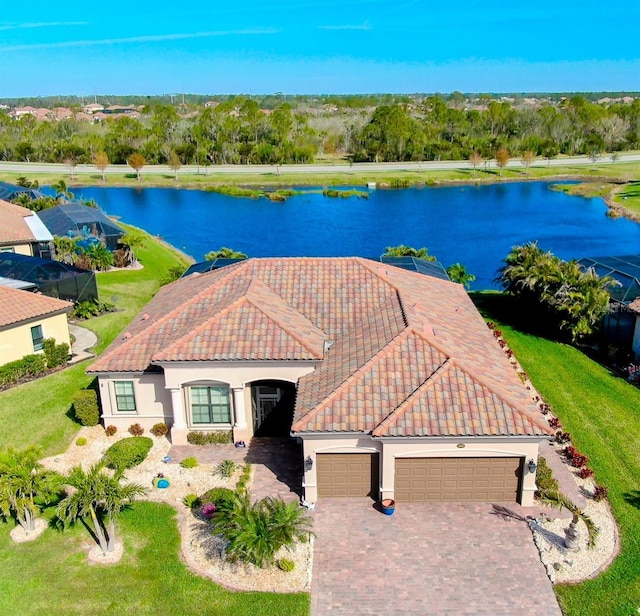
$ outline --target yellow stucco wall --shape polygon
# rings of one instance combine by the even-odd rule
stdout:
[[[24,244],[14,244],[4,245],[0,247],[0,250],[4,251],[13,252],[16,254],[26,255],[27,256],[33,256],[33,246],[29,242]],[[8,250],[6,249],[13,248],[13,251]]]
[[[31,328],[38,325],[42,325],[44,338],[54,338],[57,344],[65,343],[70,344],[69,331],[66,313],[32,320],[24,324],[20,324],[13,327],[0,330],[0,365],[20,359],[26,355],[34,353],[31,332]]]

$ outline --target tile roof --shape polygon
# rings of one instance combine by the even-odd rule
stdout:
[[[449,436],[550,435],[548,424],[540,418],[535,404],[462,286],[361,258],[253,258],[204,274],[194,274],[163,288],[125,332],[91,367],[90,372],[142,371],[157,362],[248,360],[317,360],[315,371],[299,379],[293,430],[298,433],[351,431],[381,436]],[[334,343],[324,352],[325,342]]]
[[[25,220],[27,218],[33,216],[33,212],[28,209],[0,199],[0,244],[25,243],[30,243],[36,241],[34,234]]]
[[[0,286],[0,327],[6,327],[32,319],[70,310],[73,306],[72,303],[43,295],[26,291],[3,286]]]

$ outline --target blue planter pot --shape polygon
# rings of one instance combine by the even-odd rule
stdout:
[[[383,514],[388,515],[393,515],[395,508],[395,501],[392,499],[385,499],[381,501],[381,509]]]
[[[170,484],[169,480],[165,478],[162,478],[157,480],[155,484],[157,488],[161,489],[165,489],[168,488]]]

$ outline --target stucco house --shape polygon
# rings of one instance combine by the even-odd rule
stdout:
[[[4,364],[20,359],[24,356],[42,351],[44,340],[48,338],[54,338],[57,344],[70,343],[67,314],[73,307],[73,303],[22,290],[0,286],[0,364]]]
[[[193,274],[164,287],[88,371],[98,376],[104,422],[125,430],[134,422],[149,428],[158,421],[170,423],[173,443],[184,443],[189,431],[232,430],[234,441],[248,441],[254,435],[290,434],[302,440],[303,497],[310,503],[326,496],[368,496],[406,501],[515,501],[532,504],[539,444],[553,432],[462,286],[441,279],[362,258],[265,258],[245,260],[204,274]]]
[[[53,237],[35,212],[25,208],[6,201],[0,200],[0,252],[11,252],[31,256],[40,256],[51,257]]]

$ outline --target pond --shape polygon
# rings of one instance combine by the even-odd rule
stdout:
[[[253,256],[361,256],[378,258],[386,247],[401,244],[427,248],[446,267],[458,261],[477,277],[471,289],[495,288],[494,278],[502,260],[514,245],[538,239],[540,246],[565,259],[640,252],[640,225],[622,218],[613,219],[606,216],[606,206],[603,199],[576,197],[550,190],[548,182],[519,182],[474,186],[427,187],[391,190],[370,190],[368,199],[326,197],[319,193],[297,195],[284,202],[230,197],[207,191],[164,188],[115,188],[85,187],[75,191],[77,198],[94,199],[105,212],[160,237],[198,260],[202,260],[206,252],[226,246]]]

